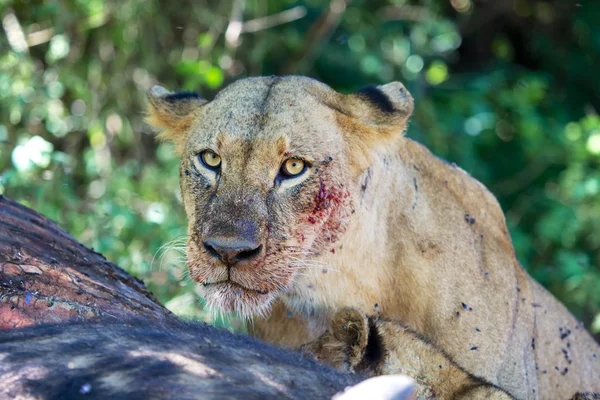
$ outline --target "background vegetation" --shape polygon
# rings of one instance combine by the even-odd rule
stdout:
[[[417,108],[409,133],[441,156],[458,164],[487,185],[497,195],[505,210],[519,258],[526,269],[556,295],[597,334],[600,330],[600,111],[600,2],[593,0],[245,0],[189,0],[185,1],[133,0],[0,0],[0,159],[0,192],[46,214],[83,242],[142,279],[168,307],[181,315],[205,318],[193,284],[186,280],[178,242],[167,244],[185,234],[185,222],[178,192],[177,160],[168,145],[157,145],[143,121],[145,91],[157,80],[168,87],[196,90],[209,97],[232,80],[248,75],[293,73],[313,76],[341,91],[352,91],[366,84],[402,80],[416,97]]]

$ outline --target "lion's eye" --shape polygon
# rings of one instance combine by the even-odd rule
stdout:
[[[203,164],[208,168],[214,170],[218,168],[220,166],[221,162],[221,157],[217,154],[209,150],[205,150],[198,155],[198,157]]]
[[[303,160],[294,158],[289,159],[285,160],[281,167],[281,171],[284,176],[290,177],[294,177],[299,175],[304,172],[306,168],[306,164]]]

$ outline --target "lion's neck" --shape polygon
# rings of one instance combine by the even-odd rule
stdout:
[[[355,210],[346,232],[333,250],[316,258],[312,263],[323,267],[310,269],[298,281],[288,296],[296,309],[313,310],[334,310],[347,306],[360,307],[364,313],[382,313],[386,316],[400,319],[417,329],[426,329],[427,324],[437,324],[437,301],[457,301],[455,292],[447,291],[443,287],[460,287],[467,280],[488,280],[488,274],[499,277],[505,262],[482,258],[488,248],[506,247],[506,252],[513,252],[501,209],[493,196],[478,182],[463,171],[438,159],[422,146],[405,138],[402,144],[395,156],[380,156],[375,158],[370,168],[364,172],[353,191]],[[422,293],[439,293],[438,297],[423,297]],[[444,271],[444,283],[439,280],[440,271]]]
[[[351,305],[360,307],[369,314],[377,311],[386,302],[381,293],[391,292],[382,288],[389,287],[394,278],[384,266],[392,264],[393,254],[388,250],[395,245],[389,231],[394,229],[388,221],[397,219],[403,208],[410,208],[415,196],[413,183],[399,158],[395,156],[379,156],[373,160],[371,167],[364,172],[353,191],[354,213],[344,236],[331,249],[314,260],[318,268],[311,268],[296,283],[291,292],[284,296],[286,303],[296,311],[313,314]]]

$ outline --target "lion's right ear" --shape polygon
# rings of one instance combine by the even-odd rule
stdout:
[[[399,82],[393,82],[384,85],[374,86],[368,86],[356,92],[348,94],[341,94],[324,85],[313,84],[311,93],[318,97],[320,101],[336,111],[336,120],[344,136],[348,149],[350,164],[357,177],[369,167],[373,153],[377,152],[396,151],[395,144],[399,143],[407,127],[408,121],[414,109],[414,99],[403,84]]]
[[[157,136],[161,140],[168,140],[174,143],[178,154],[182,153],[189,134],[189,130],[194,119],[201,107],[208,102],[198,94],[193,92],[170,92],[163,87],[156,85],[151,88],[148,92],[149,105],[148,103],[146,122],[161,133]]]

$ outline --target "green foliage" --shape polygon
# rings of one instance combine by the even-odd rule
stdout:
[[[510,7],[470,0],[356,0],[347,4],[342,0],[259,0],[164,2],[157,0],[55,0],[0,0],[3,31],[0,43],[0,191],[54,219],[77,238],[142,279],[172,309],[182,315],[206,318],[192,283],[186,278],[181,246],[185,237],[185,220],[178,192],[178,163],[169,145],[157,145],[143,121],[145,92],[156,79],[167,87],[197,90],[208,98],[233,79],[248,75],[294,73],[310,75],[346,92],[367,84],[402,80],[416,97],[417,108],[408,134],[426,144],[437,154],[460,165],[492,190],[503,206],[519,258],[530,273],[561,299],[578,316],[600,333],[600,159],[600,83],[595,66],[600,65],[600,4],[591,0],[577,2],[517,0]]]

